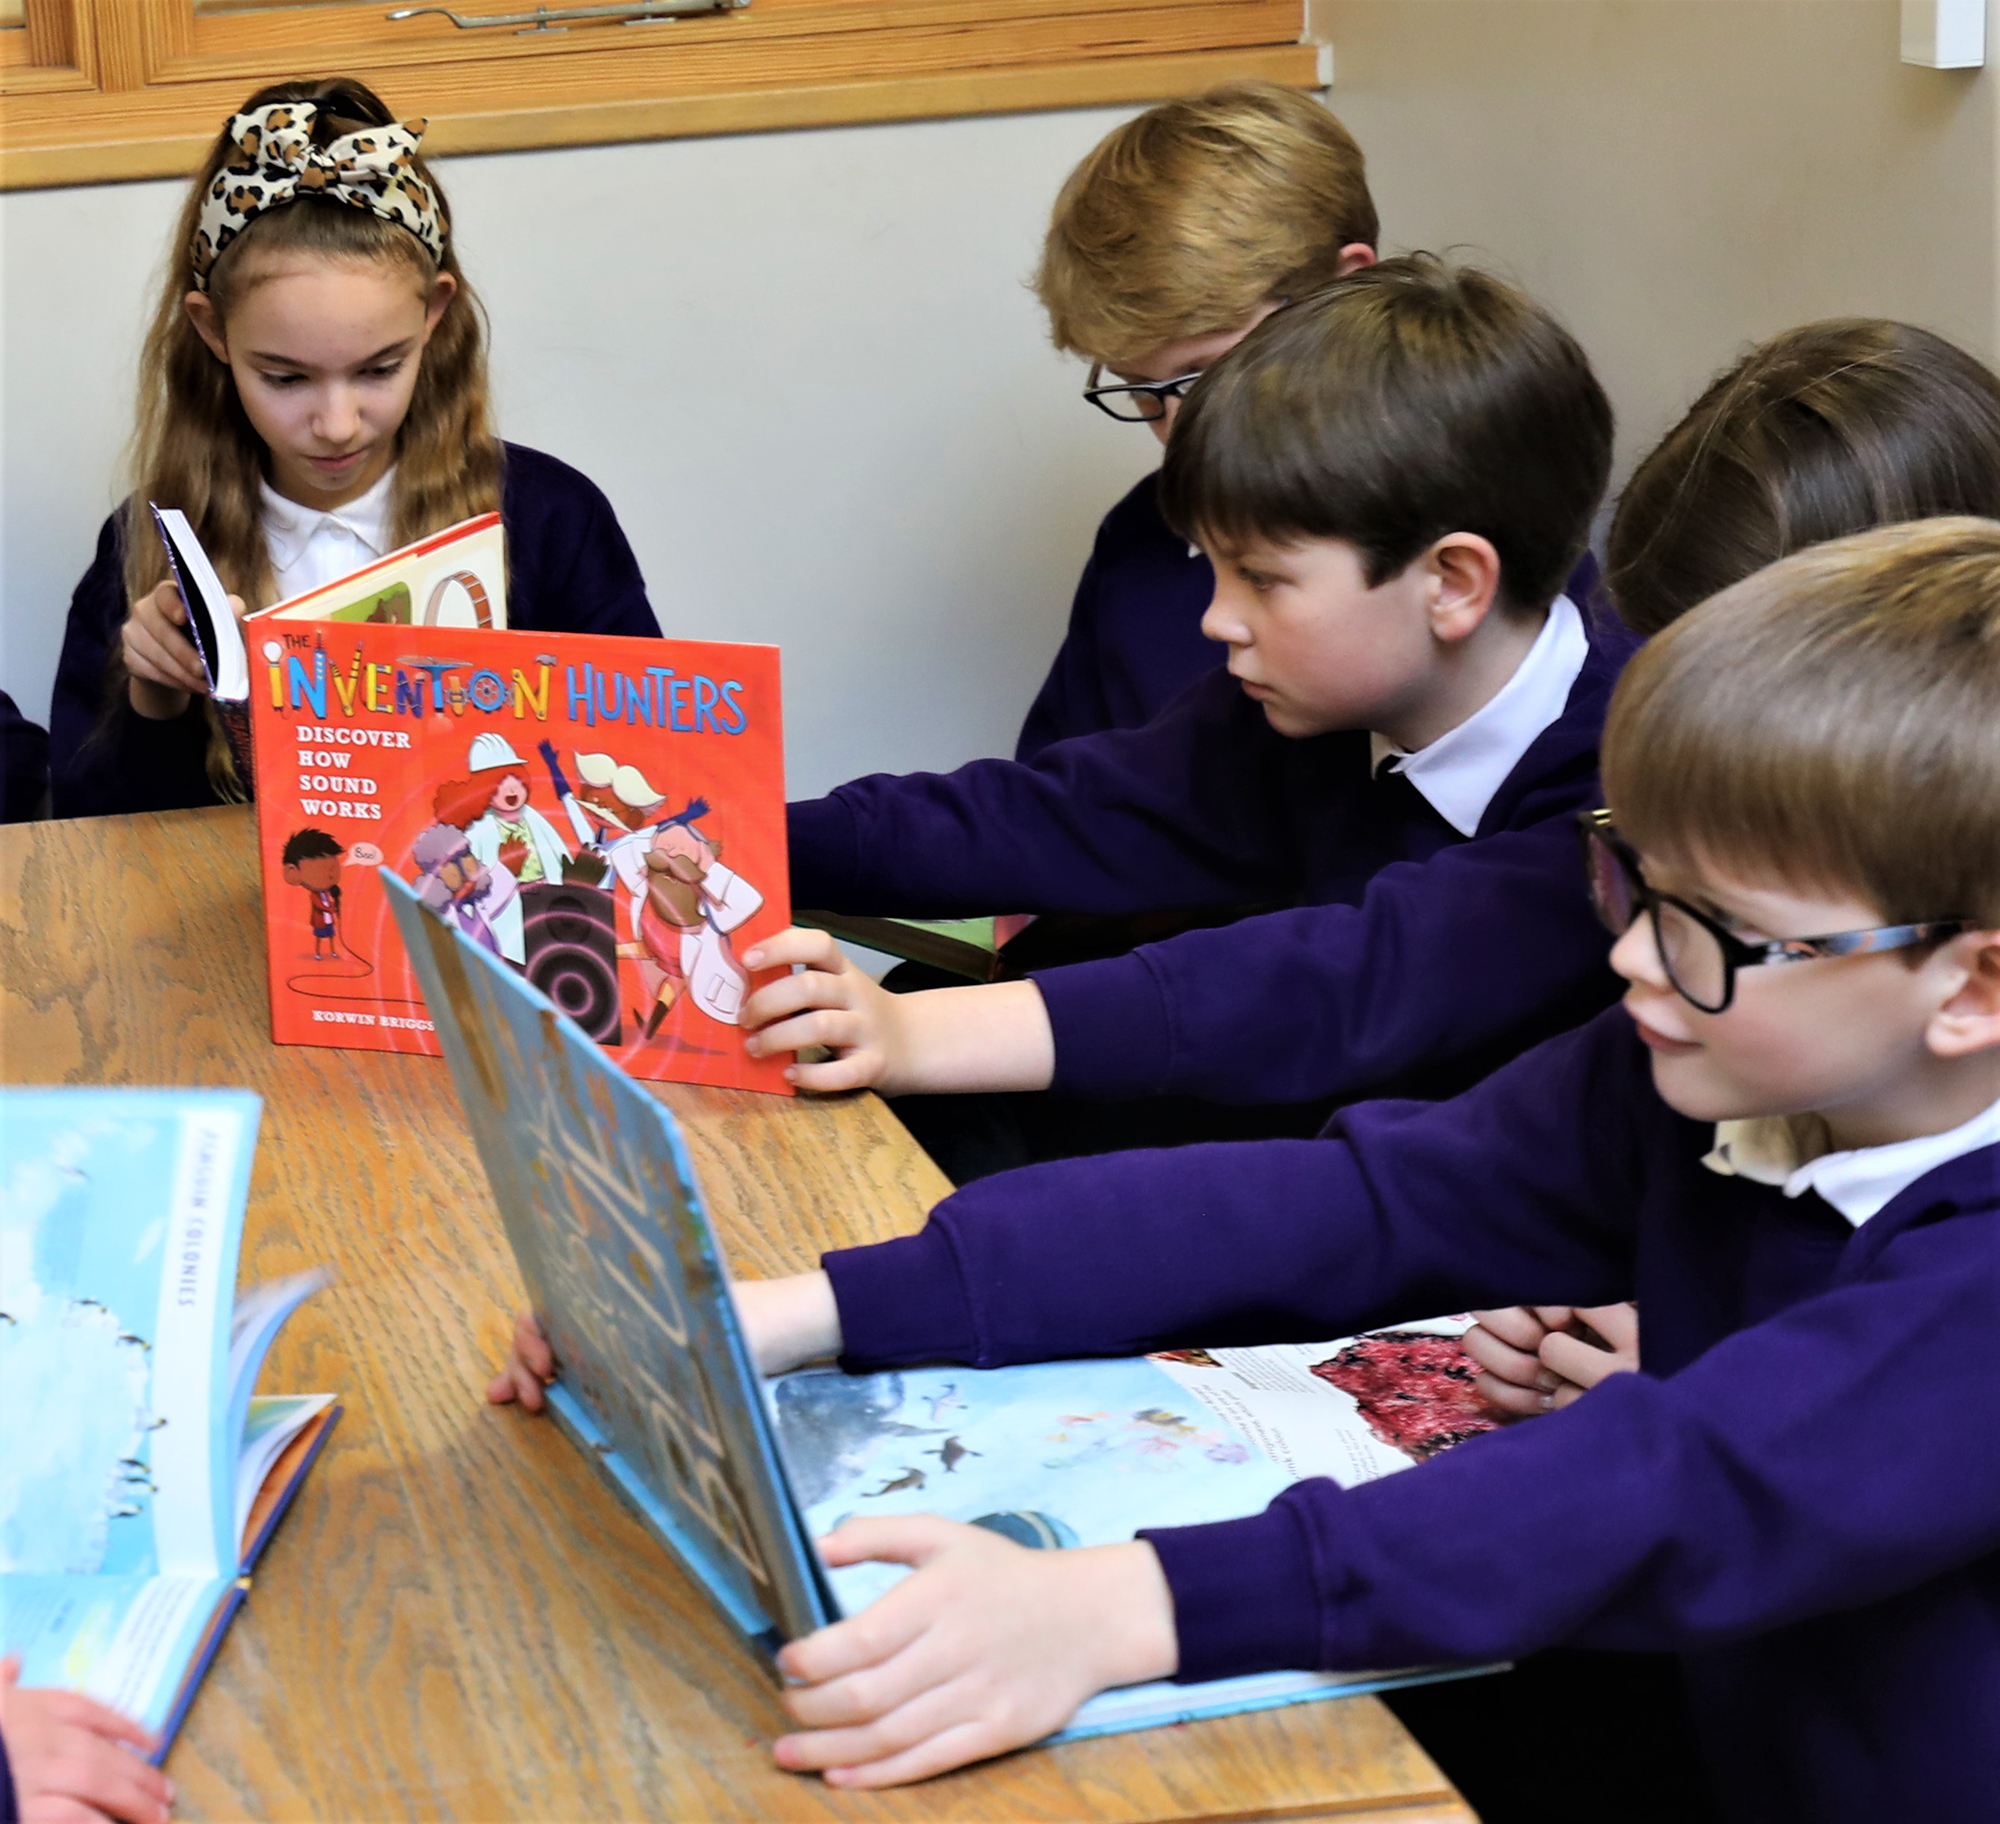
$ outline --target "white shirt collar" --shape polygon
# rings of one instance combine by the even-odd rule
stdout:
[[[1764,1117],[1722,1122],[1716,1127],[1714,1148],[1702,1161],[1711,1170],[1782,1188],[1789,1199],[1813,1190],[1857,1228],[1910,1185],[1941,1164],[2000,1142],[2000,1101],[1996,1103],[1949,1132],[1867,1148],[1833,1151],[1825,1122],[1817,1117]]]
[[[389,551],[388,526],[395,469],[393,465],[364,494],[338,508],[326,511],[294,502],[277,493],[267,481],[261,482],[261,523],[281,602],[345,575]]]
[[[1473,715],[1414,754],[1406,752],[1382,735],[1371,733],[1371,771],[1378,772],[1387,758],[1458,833],[1472,837],[1493,797],[1538,736],[1561,715],[1588,654],[1588,642],[1579,610],[1567,596],[1556,598],[1536,639],[1506,684]]]

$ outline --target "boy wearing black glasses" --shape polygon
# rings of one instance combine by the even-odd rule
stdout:
[[[738,1287],[752,1346],[767,1372],[835,1353],[853,1370],[947,1361],[977,1365],[1336,1336],[1425,1311],[1504,1301],[1590,1306],[1637,1294],[1645,1313],[1642,1372],[1611,1377],[1587,1399],[1366,1485],[1301,1481],[1259,1515],[1080,1551],[1038,1552],[938,1518],[849,1521],[826,1544],[829,1561],[894,1560],[919,1568],[864,1614],[785,1649],[786,1705],[802,1728],[777,1744],[779,1763],[859,1786],[917,1778],[1040,1737],[1098,1688],[1143,1678],[1501,1660],[1555,1643],[1679,1654],[1719,1805],[1756,1824],[2000,1821],[2000,1450],[2000,841],[2000,522],[1960,519],[1911,523],[1807,549],[1728,589],[1654,639],[1620,681],[1604,740],[1609,817],[1585,820],[1591,877],[1626,1000],[1447,1104],[1371,1103],[1346,1111],[1333,1138],[1125,1153],[994,1176],[943,1201],[918,1235],[826,1256],[822,1272]],[[527,1319],[496,1396],[536,1403],[549,1355]],[[1552,1718],[1549,1779],[1560,1780],[1562,1719]]]

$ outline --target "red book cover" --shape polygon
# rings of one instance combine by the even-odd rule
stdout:
[[[386,866],[413,884],[427,904],[521,971],[635,1076],[788,1093],[783,1058],[750,1060],[736,1018],[751,984],[738,955],[789,923],[778,649],[774,647],[465,628],[253,619],[246,626],[274,1041],[438,1055],[438,1046],[376,873]]]

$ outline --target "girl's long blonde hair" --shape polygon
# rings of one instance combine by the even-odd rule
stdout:
[[[169,250],[166,272],[140,360],[137,420],[131,455],[134,488],[121,511],[127,599],[147,596],[168,574],[164,552],[151,524],[147,502],[178,508],[188,517],[225,587],[254,608],[268,605],[276,592],[262,529],[260,489],[268,454],[239,401],[233,376],[198,335],[182,304],[193,283],[190,253],[207,189],[235,150],[225,126],[188,193]],[[226,247],[210,270],[208,292],[225,324],[245,272],[245,252],[302,254],[340,263],[402,266],[426,293],[440,271],[451,274],[457,287],[423,355],[410,408],[398,435],[389,519],[390,543],[400,545],[500,505],[503,451],[489,427],[485,316],[448,239],[440,262],[403,226],[345,204],[303,198],[256,216]],[[279,103],[316,103],[315,145],[396,119],[372,90],[350,77],[272,84],[248,98],[241,112]],[[221,798],[241,800],[246,794],[211,704],[206,768]],[[129,682],[120,643],[113,642],[106,715],[116,715]],[[418,168],[449,224],[449,212],[435,174],[419,156]]]

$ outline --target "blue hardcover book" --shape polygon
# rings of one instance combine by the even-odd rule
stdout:
[[[0,1094],[0,1484],[0,1652],[23,1655],[22,1683],[79,1689],[161,1732],[163,1753],[247,1586],[249,1572],[339,1412],[331,1396],[254,1398],[256,1376],[279,1327],[322,1277],[302,1274],[235,1297],[235,1278],[260,1101],[249,1092],[100,1089],[10,1089]]]
[[[1485,1427],[1456,1338],[1467,1319],[1447,1319],[1315,1346],[1180,1351],[1139,1359],[856,1375],[816,1366],[766,1382],[753,1367],[685,1147],[671,1114],[523,978],[427,912],[406,884],[382,876],[529,1294],[559,1365],[549,1409],[586,1457],[760,1653],[865,1606],[907,1571],[887,1564],[826,1569],[810,1543],[851,1514],[930,1512],[988,1527],[1032,1548],[1128,1540],[1140,1526],[1205,1523],[1257,1510],[1301,1475],[1330,1474],[1347,1483],[1392,1471]],[[1423,1669],[1389,1673],[1279,1673],[1190,1685],[1155,1683],[1104,1693],[1085,1704],[1055,1741],[1459,1675]]]

